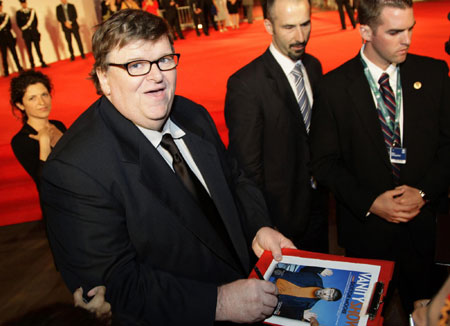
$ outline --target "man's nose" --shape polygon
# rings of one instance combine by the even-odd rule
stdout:
[[[163,79],[163,76],[161,71],[156,63],[153,63],[151,67],[150,71],[146,76],[146,78],[154,81],[159,82]]]
[[[305,39],[304,32],[301,26],[297,26],[296,29],[296,41],[298,41],[302,43],[306,40]]]
[[[404,44],[410,45],[412,37],[412,32],[411,30],[407,30],[402,33],[401,41],[403,45]]]

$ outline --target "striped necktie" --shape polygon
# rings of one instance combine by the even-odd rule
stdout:
[[[304,82],[303,73],[301,69],[301,65],[298,61],[291,72],[294,77],[295,85],[297,93],[296,95],[298,104],[300,108],[303,118],[307,132],[309,133],[310,126],[311,120],[311,109],[306,91]]]
[[[390,121],[388,124],[385,119],[379,107],[378,109],[378,114],[382,129],[386,146],[388,150],[392,147],[396,147],[400,146],[400,133],[399,126],[392,130],[395,124],[396,108],[396,102],[394,94],[390,86],[389,81],[389,76],[387,73],[383,73],[378,81],[380,85],[380,92],[382,96],[383,101],[387,109]],[[391,163],[395,183],[398,184],[400,175],[400,168],[399,164],[395,163]]]

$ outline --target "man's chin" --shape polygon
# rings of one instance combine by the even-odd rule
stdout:
[[[295,50],[288,53],[289,58],[294,61],[299,61],[297,60],[301,59],[305,52],[305,48],[303,46],[303,48],[299,50]]]
[[[304,53],[304,51],[300,51],[302,52],[297,52],[289,53],[289,58],[294,61],[297,61],[301,59]]]
[[[407,53],[397,55],[395,59],[394,61],[393,59],[393,63],[399,64],[403,63],[406,59],[408,53],[406,52]]]

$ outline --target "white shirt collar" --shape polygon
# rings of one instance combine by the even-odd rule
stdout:
[[[142,132],[151,143],[156,149],[158,147],[162,139],[162,136],[167,133],[171,134],[174,139],[182,138],[185,134],[186,133],[169,118],[168,119],[164,125],[162,131],[160,132],[155,130],[147,129],[137,125],[138,129]]]
[[[392,63],[390,64],[386,70],[383,70],[371,61],[365,56],[364,51],[365,45],[363,45],[360,51],[360,54],[365,63],[366,63],[369,70],[375,82],[377,83],[379,79],[384,72],[388,73],[390,80],[391,81],[397,77],[395,73],[396,71],[396,64]]]
[[[291,59],[284,55],[275,47],[273,43],[272,42],[269,48],[269,49],[274,57],[275,59],[281,67],[286,76],[288,76],[292,71],[297,62],[300,62],[301,66],[304,71],[303,66],[301,59],[296,62],[292,61]]]

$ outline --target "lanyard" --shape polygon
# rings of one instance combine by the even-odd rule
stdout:
[[[393,135],[394,135],[395,131],[399,126],[401,105],[402,101],[402,93],[400,75],[399,70],[398,65],[396,69],[397,76],[396,99],[396,106],[395,121],[391,121],[388,111],[378,87],[374,80],[365,61],[361,58],[364,68],[364,72],[367,79],[369,83],[371,90],[375,96],[377,104],[383,116]]]

